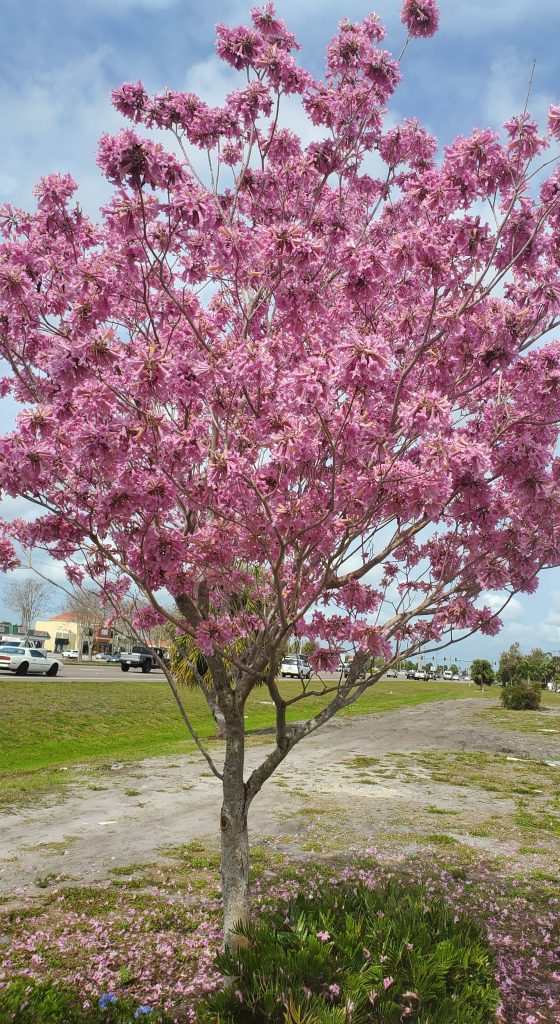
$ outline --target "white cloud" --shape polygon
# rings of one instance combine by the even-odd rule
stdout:
[[[488,606],[493,613],[499,613],[499,617],[505,622],[509,622],[521,620],[524,615],[524,610],[522,604],[517,598],[513,597],[509,600],[508,604],[501,610],[508,596],[506,592],[490,591],[482,593],[476,604],[480,606]]]
[[[32,204],[32,190],[39,176],[57,171],[69,171],[80,185],[80,201],[89,212],[94,212],[108,194],[108,187],[95,167],[95,152],[99,136],[105,131],[115,130],[121,123],[120,117],[110,104],[109,94],[111,85],[107,68],[111,50],[104,46],[77,59],[73,59],[49,71],[31,71],[22,82],[0,81],[0,102],[3,112],[4,145],[1,193],[17,204],[28,207]]]
[[[526,64],[516,49],[508,46],[492,63],[486,90],[485,114],[492,127],[498,129],[514,115],[522,112],[526,104],[532,72],[532,63]],[[545,128],[548,109],[553,100],[553,95],[539,91],[534,83],[531,88],[527,104],[528,109],[543,129]]]

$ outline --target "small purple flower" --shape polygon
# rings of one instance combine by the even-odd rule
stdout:
[[[113,993],[105,993],[100,997],[99,1002],[99,1006],[101,1010],[105,1010],[109,1005],[117,1002],[117,996]]]

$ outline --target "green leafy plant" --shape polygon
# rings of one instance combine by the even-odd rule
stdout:
[[[494,673],[491,662],[486,659],[475,659],[471,666],[471,677],[474,683],[481,686],[486,685],[491,685],[494,680]]]
[[[503,687],[501,694],[501,702],[504,708],[511,710],[537,710],[541,702],[541,685],[523,681],[519,681]]]
[[[110,994],[102,995],[99,999],[92,1001],[79,994],[46,982],[40,983],[24,977],[12,979],[0,993],[0,1024],[135,1024],[139,1021],[148,1021],[152,1024],[170,1024],[172,1019],[165,1011],[142,1005],[131,999],[122,999]]]
[[[320,898],[300,896],[285,908],[274,911],[239,931],[247,940],[247,947],[219,955],[218,967],[233,983],[205,998],[198,1008],[198,1024],[334,1024],[376,1022],[395,1024],[402,1020],[417,1024],[429,1020],[431,1024],[488,1024],[493,1020],[499,996],[493,980],[494,970],[493,956],[482,928],[465,917],[456,915],[444,902],[427,895],[419,886],[406,889],[394,883],[374,891],[361,884],[335,886],[325,890]]]

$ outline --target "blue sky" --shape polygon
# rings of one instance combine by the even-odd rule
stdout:
[[[32,185],[45,173],[68,170],[80,184],[80,201],[92,214],[109,193],[97,170],[94,155],[99,135],[119,128],[121,120],[109,103],[110,90],[123,81],[142,79],[149,90],[188,88],[216,102],[231,85],[230,71],[218,62],[214,50],[214,25],[221,20],[234,25],[246,20],[251,3],[235,0],[35,0],[2,0],[3,31],[0,46],[0,102],[3,120],[2,156],[0,160],[0,199],[29,209],[32,204]],[[403,65],[404,79],[390,107],[394,118],[417,115],[443,144],[475,127],[497,126],[524,106],[533,60],[537,60],[530,109],[542,124],[550,102],[560,103],[560,79],[557,54],[560,35],[560,4],[553,0],[441,0],[441,28],[434,40],[417,40],[408,48]],[[375,8],[389,29],[386,47],[399,53],[405,35],[399,21],[400,0],[312,0],[278,0],[276,7],[303,44],[302,62],[319,75],[326,44],[341,18],[360,19]],[[550,650],[560,649],[560,569],[544,574],[538,594],[516,598],[509,606],[502,635],[495,639],[471,640],[456,653],[466,660],[477,655],[495,659],[501,649],[518,638],[525,648],[538,644]],[[0,429],[8,428],[13,411],[8,403],[0,413]],[[0,601],[0,616],[10,615]]]

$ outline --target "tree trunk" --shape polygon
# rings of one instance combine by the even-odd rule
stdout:
[[[221,866],[224,919],[224,945],[234,950],[246,944],[246,940],[236,935],[235,928],[239,923],[248,924],[250,913],[249,873],[249,851],[247,821],[246,792],[243,775],[244,767],[244,728],[243,707],[233,709],[226,713],[227,735],[223,777],[223,802],[220,819],[221,835]]]

